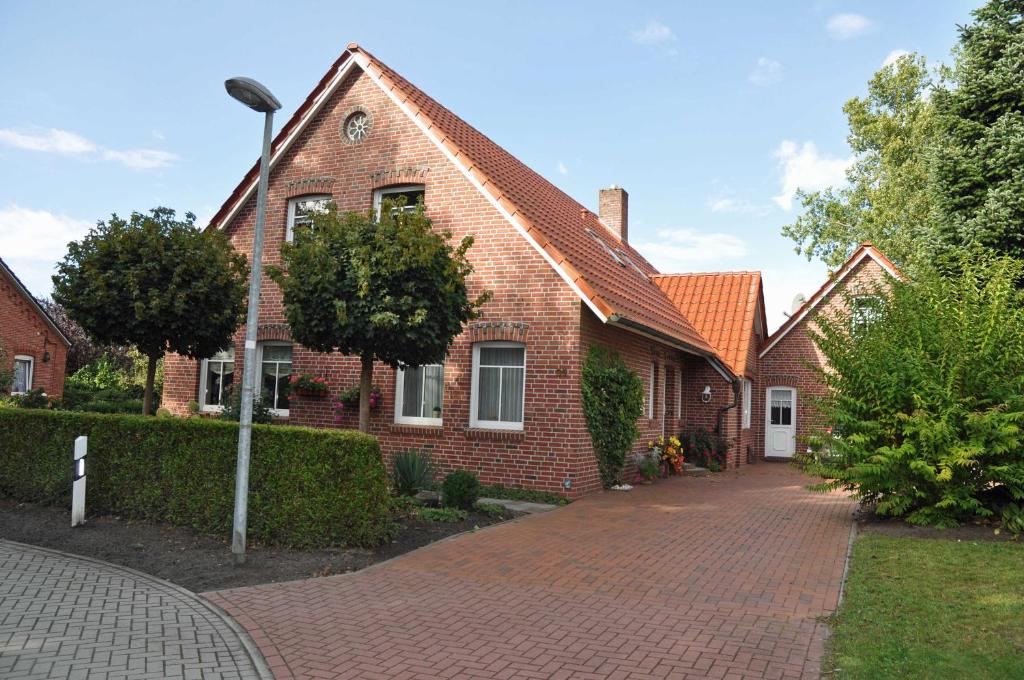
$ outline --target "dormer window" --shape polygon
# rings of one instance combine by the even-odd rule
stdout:
[[[393,209],[392,214],[399,211],[406,212],[414,212],[419,202],[425,201],[425,185],[401,185],[378,189],[374,193],[374,200],[373,207],[375,213],[379,218],[382,204],[384,200],[398,201],[401,197],[405,199],[404,205],[399,209],[396,205]]]

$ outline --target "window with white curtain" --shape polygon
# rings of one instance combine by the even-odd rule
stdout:
[[[14,370],[14,376],[11,390],[12,394],[24,394],[32,390],[34,366],[34,357],[26,355],[15,355],[13,368]]]
[[[745,429],[749,429],[751,425],[751,411],[752,407],[751,400],[752,391],[751,380],[744,378],[742,381],[742,427]]]
[[[210,358],[202,360],[199,390],[199,402],[201,411],[214,412],[221,410],[234,382],[234,349],[230,348],[219,352]]]
[[[314,214],[326,213],[331,197],[327,195],[311,195],[291,199],[288,203],[288,211],[286,233],[286,240],[290,243],[293,239],[295,226],[311,225]]]
[[[403,212],[413,212],[416,210],[418,203],[425,200],[425,189],[424,185],[400,185],[375,190],[374,195],[373,207],[375,214],[379,217],[382,204],[384,200],[388,200],[397,201],[401,198],[405,197],[405,204],[400,210]],[[400,208],[394,207],[391,214],[398,212]]]
[[[399,369],[396,374],[395,423],[442,425],[443,388],[444,384],[444,364],[434,364],[413,368]]]
[[[292,361],[292,345],[288,343],[276,342],[267,342],[258,344],[258,363],[260,367],[260,378],[256,386],[257,392],[276,416],[289,416],[289,392]]]
[[[497,429],[523,429],[525,393],[525,347],[519,343],[499,342],[476,343],[473,348],[470,426]]]

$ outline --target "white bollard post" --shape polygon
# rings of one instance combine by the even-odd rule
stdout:
[[[80,436],[75,440],[74,457],[74,468],[72,497],[71,526],[75,527],[85,523],[86,466],[87,442],[87,436]]]

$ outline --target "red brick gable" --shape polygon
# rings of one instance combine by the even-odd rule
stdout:
[[[724,272],[720,273],[699,273],[658,275],[653,278],[679,310],[709,342],[721,358],[736,375],[748,374],[748,360],[756,323],[760,320],[760,328],[765,327],[762,287],[760,272]]]
[[[859,246],[845,263],[809,298],[766,340],[759,353],[759,357],[764,357],[774,346],[827,298],[829,293],[856,270],[861,263],[868,259],[875,261],[882,270],[892,277],[902,279],[903,275],[896,265],[870,242],[864,242]]]
[[[685,348],[718,363],[712,347],[694,326],[685,318],[652,279],[658,271],[627,243],[620,242],[598,217],[354,43],[339,58],[276,137],[273,144],[274,164],[355,64],[376,83],[445,154],[556,271],[603,322],[626,327]],[[253,190],[259,168],[257,162],[211,221],[211,228],[226,227]]]
[[[0,271],[9,281],[12,288],[23,300],[29,310],[44,324],[49,327],[66,347],[71,348],[71,343],[54,321],[50,317],[39,303],[31,294],[20,280],[3,260],[0,258]]]

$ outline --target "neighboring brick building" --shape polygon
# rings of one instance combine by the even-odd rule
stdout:
[[[617,186],[600,191],[598,217],[359,47],[351,44],[277,135],[273,143],[265,236],[265,263],[281,263],[280,246],[309,212],[332,200],[340,211],[367,211],[389,195],[404,194],[413,202],[421,197],[435,226],[451,231],[456,241],[472,233],[470,295],[489,289],[494,297],[451,346],[445,364],[401,372],[378,364],[373,378],[384,394],[383,405],[371,414],[371,431],[379,437],[386,455],[412,446],[432,453],[442,471],[466,467],[487,482],[580,494],[599,489],[600,483],[579,394],[580,365],[592,343],[614,348],[644,378],[646,401],[639,445],[661,434],[677,434],[689,425],[721,426],[736,442],[729,461],[742,465],[755,438],[743,425],[742,379],[757,380],[756,350],[765,334],[760,275],[703,275],[703,279],[730,292],[720,333],[717,316],[703,316],[663,289],[670,283],[628,243],[628,195]],[[356,427],[356,413],[345,414],[337,424],[329,401],[287,395],[283,388],[290,373],[312,373],[326,377],[336,393],[358,383],[359,359],[310,352],[291,340],[277,286],[264,279],[258,336],[259,384],[281,418],[298,425]],[[203,411],[217,411],[226,387],[241,375],[243,329],[237,331],[232,348],[201,362],[170,355],[165,362],[163,405],[180,414],[196,401]],[[258,165],[254,165],[212,220],[209,228],[224,229],[240,252],[251,252]]]
[[[6,356],[4,364],[0,369],[14,371],[13,384],[0,386],[0,394],[24,393],[34,389],[42,389],[47,395],[57,397],[62,396],[66,362],[70,342],[4,261],[0,258],[0,345]]]
[[[759,378],[753,391],[754,445],[767,459],[792,457],[800,447],[807,445],[807,438],[826,423],[818,422],[811,404],[812,398],[824,396],[825,388],[814,370],[827,367],[825,359],[813,342],[811,335],[817,314],[850,311],[845,308],[849,298],[855,304],[863,298],[875,298],[879,284],[891,278],[903,277],[895,265],[869,242],[860,246],[847,261],[817,292],[804,302],[764,344],[758,353]]]

